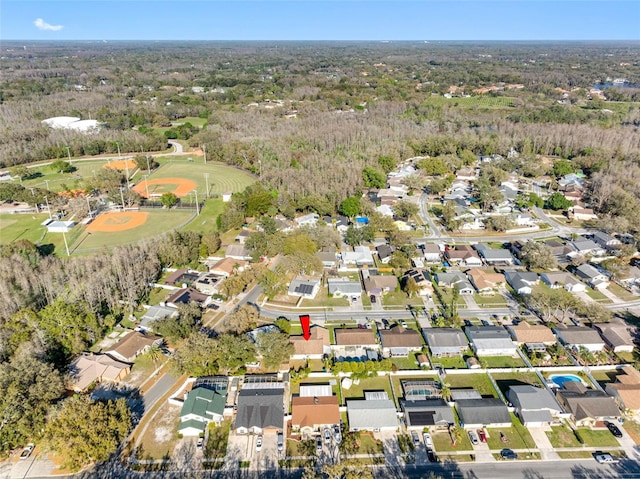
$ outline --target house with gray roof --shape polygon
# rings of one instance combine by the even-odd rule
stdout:
[[[410,430],[418,430],[422,431],[425,427],[448,428],[455,424],[454,414],[452,408],[441,398],[436,399],[429,399],[412,401],[410,400],[400,400],[401,408],[404,414],[405,426]]]
[[[608,287],[609,283],[609,279],[607,275],[600,271],[592,265],[585,263],[576,268],[575,272],[578,277],[584,281],[590,286],[595,289],[600,289]]]
[[[564,383],[562,388],[558,388],[556,392],[556,397],[559,403],[567,412],[571,414],[571,420],[576,427],[589,426],[594,426],[597,422],[607,420],[617,420],[621,415],[613,397],[607,396],[605,392],[593,389],[589,389],[580,382],[572,381],[568,381]]]
[[[319,278],[313,278],[297,277],[291,281],[288,290],[288,295],[310,299],[314,299],[320,289],[321,281]]]
[[[449,288],[455,288],[460,294],[467,295],[471,295],[475,293],[475,290],[468,280],[466,275],[458,270],[454,272],[436,273],[435,278],[439,286]]]
[[[603,350],[606,344],[597,331],[589,327],[583,326],[571,326],[559,325],[553,330],[562,344],[576,351],[583,347],[592,352],[598,352]]]
[[[542,427],[550,424],[557,419],[559,414],[563,413],[562,409],[555,398],[546,388],[523,384],[519,385],[510,386],[507,392],[507,398],[515,409],[517,415],[525,427]]]
[[[482,398],[478,399],[462,399],[455,401],[455,406],[458,413],[461,427],[468,429],[472,429],[488,427],[510,427],[512,424],[511,417],[505,404],[499,398]]]
[[[507,282],[515,291],[517,293],[521,295],[531,294],[533,286],[537,285],[539,281],[538,274],[533,272],[511,271],[505,271],[504,274]]]
[[[314,255],[322,262],[324,268],[331,269],[336,269],[338,265],[336,252],[318,252]]]
[[[461,356],[469,347],[469,343],[466,336],[460,329],[454,328],[423,328],[422,332],[433,356],[438,357]]]
[[[353,281],[343,277],[344,278],[330,278],[327,280],[328,290],[329,294],[336,297],[341,297],[345,296],[352,297],[360,297],[362,294],[362,287],[360,281]]]
[[[592,234],[593,241],[603,248],[610,249],[614,249],[622,244],[620,240],[600,231],[598,231]]]
[[[486,265],[493,266],[498,266],[496,265],[504,266],[513,265],[515,261],[509,250],[503,249],[482,248],[478,250],[479,255]]]
[[[517,346],[506,329],[500,326],[466,326],[465,331],[470,341],[471,346],[477,356],[516,356]]]
[[[227,389],[223,387],[219,388],[197,387],[188,392],[180,413],[180,425],[177,432],[185,436],[196,436],[205,432],[207,425],[211,422],[218,424],[222,423],[227,394]]]
[[[607,252],[602,247],[593,241],[581,237],[578,239],[569,243],[574,250],[574,252],[568,255],[572,257],[577,256],[599,256],[604,254]]]
[[[365,392],[365,399],[347,399],[347,411],[349,431],[396,431],[399,426],[397,411],[394,402],[389,399],[386,392]]]
[[[391,259],[394,249],[388,244],[382,244],[375,247],[376,251],[380,260],[384,264],[388,264]]]
[[[234,428],[238,434],[256,433],[259,434],[267,430],[282,430],[284,425],[284,389],[280,387],[248,388],[242,388],[238,394],[237,405],[237,413]]]
[[[426,263],[440,263],[441,259],[441,250],[437,244],[427,243],[418,248],[423,252]]]
[[[570,292],[582,292],[586,291],[586,285],[574,276],[565,271],[559,271],[557,272],[546,272],[540,274],[540,279],[552,289],[558,289],[563,288]]]
[[[635,346],[633,337],[637,332],[635,327],[632,327],[623,322],[611,322],[593,325],[607,344],[608,348],[614,352],[633,352]]]

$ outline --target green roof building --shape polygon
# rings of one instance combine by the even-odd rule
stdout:
[[[223,415],[225,407],[227,391],[226,389],[218,389],[214,390],[203,387],[197,387],[189,392],[182,408],[180,416],[181,422],[178,432],[185,436],[197,436],[205,431],[207,424],[211,422],[218,424],[223,420]]]

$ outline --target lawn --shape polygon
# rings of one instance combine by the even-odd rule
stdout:
[[[489,397],[498,397],[496,392],[487,374],[481,373],[470,373],[468,374],[448,374],[444,380],[447,385],[448,383],[450,389],[467,388],[472,388],[477,390],[482,396]]]
[[[460,430],[460,438],[455,446],[452,445],[449,433],[445,431],[433,432],[431,434],[436,452],[453,451],[473,451],[473,448],[470,442],[467,432],[463,430]]]
[[[483,367],[490,368],[518,368],[526,366],[520,357],[498,356],[483,356],[479,358],[480,363]]]
[[[397,292],[389,292],[384,294],[382,299],[382,303],[385,308],[390,308],[392,307],[412,305],[417,306],[423,306],[424,303],[420,297],[409,298],[405,292],[401,291]]]
[[[421,354],[421,352],[415,353],[411,352],[407,358],[392,358],[392,362],[394,366],[395,366],[400,370],[413,370],[420,369],[416,356],[417,354]]]
[[[609,291],[619,298],[625,301],[630,301],[638,298],[627,290],[616,283],[610,282],[608,289]]]
[[[514,99],[509,97],[499,96],[491,96],[483,95],[467,97],[461,97],[447,98],[443,96],[434,95],[426,98],[424,104],[429,105],[440,106],[449,105],[454,107],[458,107],[474,109],[500,109],[512,107]]]
[[[196,217],[183,228],[181,229],[188,231],[195,231],[204,234],[211,233],[217,231],[217,226],[216,222],[217,218],[224,210],[224,204],[222,199],[207,199],[204,204],[198,217]]]
[[[593,453],[588,451],[558,451],[557,454],[562,459],[587,459],[593,457]]]
[[[431,361],[433,365],[440,365],[446,369],[466,369],[467,367],[465,362],[462,356],[440,357],[435,357],[431,356]],[[468,356],[473,355],[469,351]]]
[[[613,369],[608,371],[598,370],[591,370],[591,376],[599,383],[602,388],[605,388],[607,383],[611,383],[616,381],[616,377],[623,372]]]
[[[208,196],[216,197],[224,192],[241,192],[248,186],[256,182],[256,179],[247,172],[218,163],[212,162],[206,164],[198,158],[191,161],[187,158],[175,157],[168,157],[162,163],[148,178],[148,181],[167,178],[181,178],[193,181],[202,199]]]
[[[554,448],[577,447],[581,447],[581,445],[574,433],[568,426],[565,425],[561,426],[552,426],[550,431],[546,431],[546,434],[550,442]]]
[[[452,300],[452,295],[450,290],[442,288],[439,288],[439,294],[435,293],[434,296],[434,301],[436,305],[445,306],[450,305]],[[466,308],[466,303],[463,297],[459,296],[456,303],[459,308]]]
[[[352,384],[349,389],[341,388],[343,397],[343,399],[360,399],[364,398],[364,391],[381,391],[383,390],[387,392],[389,398],[393,400],[393,396],[389,379],[387,376],[373,376],[364,379],[360,379],[359,384]]]
[[[0,244],[5,244],[24,239],[36,243],[45,235],[46,228],[40,225],[44,220],[48,219],[48,214],[0,214]]]
[[[513,425],[509,428],[488,428],[488,434],[487,441],[490,449],[496,450],[505,448],[514,449],[536,449],[537,446],[526,427],[522,426],[518,419],[512,413],[510,414]],[[501,434],[508,439],[504,443],[501,438]]]
[[[83,189],[85,178],[91,177],[102,169],[107,162],[106,160],[96,160],[92,161],[72,162],[75,169],[72,173],[59,173],[54,171],[48,166],[44,166],[30,169],[33,173],[41,175],[36,177],[22,182],[25,187],[35,187],[57,192],[69,189]],[[63,159],[68,162],[67,158]]]
[[[157,305],[161,302],[165,300],[171,293],[171,291],[163,288],[154,288],[149,292],[149,296],[147,304],[152,305]]]
[[[628,420],[623,423],[623,426],[627,433],[629,434],[636,444],[640,445],[640,423],[633,421]]]
[[[587,287],[586,290],[586,294],[590,297],[595,301],[599,303],[612,303],[612,301],[600,291]]]
[[[490,296],[482,295],[478,294],[474,294],[474,298],[479,307],[490,308],[503,307],[507,305],[506,299],[501,294],[497,294]]]
[[[98,251],[106,247],[112,247],[117,245],[134,243],[143,239],[159,235],[180,227],[189,221],[194,215],[194,211],[155,209],[142,211],[148,212],[149,216],[145,224],[129,230],[114,232],[93,232],[89,233],[85,231],[73,244],[70,244],[70,250],[75,254],[80,254]]]
[[[208,435],[204,451],[205,457],[211,459],[225,457],[227,450],[228,441],[231,424],[231,420],[224,420],[219,427],[212,423],[208,424]]]
[[[529,384],[536,386],[540,386],[542,385],[536,373],[532,372],[514,372],[512,373],[492,373],[491,375],[503,394],[506,395],[509,387],[514,385]]]
[[[340,307],[349,306],[349,301],[347,298],[329,297],[328,294],[328,289],[323,285],[313,300],[309,299],[303,299],[301,306],[304,307],[321,307],[325,306],[330,307]]]
[[[607,430],[593,430],[584,428],[576,429],[576,434],[581,442],[587,446],[598,447],[615,447],[620,445],[617,439]]]

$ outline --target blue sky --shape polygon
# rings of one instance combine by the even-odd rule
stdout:
[[[63,40],[631,40],[640,38],[640,0],[572,0],[566,1],[544,0],[531,1],[527,0],[487,1],[477,0],[403,0],[393,1],[347,0],[318,1],[314,0],[280,1],[213,0],[67,1],[2,0],[0,4],[0,39]]]

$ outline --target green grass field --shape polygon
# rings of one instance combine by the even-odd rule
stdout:
[[[49,216],[46,214],[2,214],[0,217],[0,244],[4,244],[23,239],[31,241],[35,243],[42,238],[47,229],[40,224]]]
[[[496,97],[481,95],[462,98],[457,97],[453,98],[446,98],[443,96],[431,96],[426,99],[424,103],[428,105],[440,106],[447,105],[468,108],[475,108],[473,107],[490,109],[501,108],[508,108],[513,106],[513,98],[505,97]]]
[[[72,254],[82,254],[96,251],[105,247],[109,248],[118,245],[134,243],[140,240],[161,234],[178,228],[187,222],[195,213],[194,211],[170,210],[159,209],[157,210],[144,210],[149,213],[149,217],[145,224],[134,229],[117,232],[93,232],[89,234],[84,231],[70,247]]]
[[[64,191],[63,185],[71,189],[78,189],[82,188],[85,178],[88,178],[99,172],[108,161],[105,160],[72,162],[75,169],[73,172],[64,174],[55,172],[48,166],[44,166],[31,169],[34,173],[40,173],[39,177],[23,181],[24,187],[35,187],[47,189],[47,181],[49,190],[55,192]],[[133,174],[133,170],[129,173]]]
[[[224,204],[222,199],[207,199],[204,204],[201,210],[200,215],[184,227],[182,230],[189,231],[195,231],[204,234],[212,233],[217,231],[216,219],[224,211]]]
[[[462,389],[471,388],[475,389],[482,395],[486,397],[498,397],[497,393],[494,388],[487,374],[479,373],[470,373],[468,374],[448,374],[444,380],[446,384],[448,384],[451,390],[462,388]]]
[[[194,156],[186,156],[184,157],[172,157],[160,159],[161,166],[148,177],[149,181],[156,179],[173,178],[182,178],[196,182],[199,199],[204,199],[208,187],[210,196],[218,195],[224,192],[240,192],[257,180],[245,171],[214,162],[204,164],[202,159]],[[141,175],[137,175],[135,179],[143,181]]]

